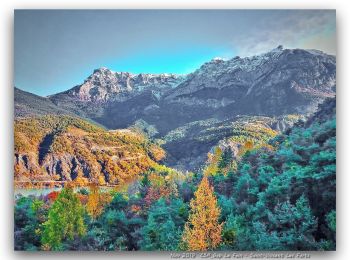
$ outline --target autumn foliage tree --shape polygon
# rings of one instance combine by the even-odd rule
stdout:
[[[90,187],[90,191],[88,197],[88,201],[86,207],[86,209],[90,216],[94,219],[102,213],[103,207],[100,202],[101,198],[100,199],[101,195],[99,191],[99,187],[95,184],[91,184]]]
[[[90,191],[88,196],[88,200],[86,205],[86,209],[89,215],[94,219],[96,219],[103,212],[104,206],[110,202],[112,198],[109,193],[101,193],[100,188],[97,184],[93,183],[89,185]]]
[[[209,183],[207,177],[204,177],[195,193],[195,197],[191,200],[190,205],[191,209],[189,218],[186,224],[182,238],[182,243],[181,247],[184,249],[194,251],[202,251],[215,249],[220,244],[221,240],[222,224],[219,224],[218,220],[220,215],[220,209],[217,204],[217,200],[213,192],[213,187]]]
[[[207,162],[208,164],[206,168],[204,170],[204,175],[207,176],[215,175],[218,173],[219,169],[219,162],[223,152],[222,151],[220,147],[216,147],[214,150],[214,153],[208,153],[208,158]]]

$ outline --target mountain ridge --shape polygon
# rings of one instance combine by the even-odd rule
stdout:
[[[240,114],[269,115],[295,113],[312,113],[316,108],[318,103],[324,99],[335,95],[335,56],[316,50],[288,49],[279,46],[276,48],[263,54],[242,58],[238,56],[227,60],[215,58],[205,63],[192,73],[185,75],[179,75],[168,73],[155,74],[149,73],[143,73],[135,74],[127,72],[114,72],[104,67],[95,70],[83,83],[65,91],[45,97],[55,105],[60,108],[88,118],[95,119],[103,124],[103,115],[107,116],[116,103],[131,102],[139,96],[148,96],[137,112],[139,118],[147,121],[147,114],[151,114],[151,122],[159,118],[155,115],[160,109],[166,110],[167,105],[181,105],[185,107],[202,106],[202,112],[210,113],[215,112],[217,116],[225,116],[227,109],[236,111]],[[242,109],[242,104],[260,97],[269,95],[269,100],[264,99],[253,103],[251,109],[246,108]],[[287,103],[283,98],[292,98],[290,107],[280,110],[281,103]],[[106,127],[117,128],[134,123],[128,122],[123,124],[112,123]],[[89,108],[87,104],[95,104],[94,108]],[[296,111],[295,103],[297,104],[300,111]],[[195,118],[200,120],[206,118]],[[274,108],[275,103],[278,107]]]
[[[65,91],[45,98],[57,108],[98,123],[109,129],[127,128],[141,122],[153,128],[154,138],[165,140],[171,133],[185,129],[183,137],[178,141],[169,141],[164,145],[170,151],[169,156],[180,161],[186,161],[185,168],[191,164],[191,170],[195,166],[199,166],[205,159],[205,153],[215,146],[218,140],[213,135],[212,129],[216,126],[219,134],[221,126],[227,130],[223,136],[227,137],[230,133],[232,123],[238,121],[241,116],[253,117],[257,116],[264,117],[275,123],[269,127],[273,130],[283,131],[292,125],[285,118],[291,115],[307,116],[313,113],[321,102],[329,97],[336,97],[336,57],[317,50],[287,49],[280,46],[264,54],[241,58],[237,56],[227,60],[215,58],[205,63],[192,73],[186,75],[164,74],[135,74],[124,72],[113,72],[106,68],[96,69],[83,83]],[[192,158],[182,158],[186,153],[180,152],[189,150],[188,144],[194,141],[202,136],[212,136],[213,139],[197,142],[194,151],[200,151],[200,154],[192,154],[196,165],[187,162]],[[213,119],[215,124],[205,124],[199,128],[193,127],[192,122],[206,122]],[[169,159],[170,166],[174,166],[174,160]]]
[[[170,73],[162,73],[158,74],[148,73],[143,73],[135,74],[128,72],[115,72],[105,67],[97,68],[93,72],[83,83],[65,91],[51,95],[48,98],[55,100],[55,96],[67,95],[76,101],[89,102],[106,102],[110,100],[115,100],[120,101],[129,97],[127,96],[144,90],[144,88],[148,88],[154,91],[162,93],[162,92],[175,86],[181,82],[184,76]]]
[[[20,89],[14,86],[14,107],[15,117],[24,117],[33,115],[56,114],[70,114],[72,113],[59,107],[54,104],[50,99],[46,97],[42,97]]]

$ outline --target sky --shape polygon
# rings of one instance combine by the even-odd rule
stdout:
[[[250,56],[266,52],[280,45],[289,48],[319,49],[329,54],[336,55],[336,14],[334,10],[15,10],[14,33],[14,83],[16,87],[38,95],[45,96],[64,91],[82,83],[96,68],[106,67],[114,71],[125,71],[135,73],[169,73],[186,74],[192,72],[202,64],[216,57],[229,58]]]

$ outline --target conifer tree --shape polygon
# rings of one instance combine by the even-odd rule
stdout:
[[[218,220],[220,215],[220,209],[217,204],[217,200],[213,192],[213,187],[209,183],[207,177],[204,177],[198,187],[198,189],[195,193],[195,198],[190,203],[190,207],[191,207],[189,219],[185,226],[185,229],[182,238],[182,243],[181,248],[189,250],[198,251],[211,250],[216,248],[221,243],[221,238],[222,224],[219,224]]]

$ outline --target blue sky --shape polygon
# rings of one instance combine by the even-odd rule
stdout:
[[[215,57],[231,58],[237,55],[248,56],[265,52],[281,44],[288,48],[308,48],[317,49],[336,55],[336,30],[335,11],[329,10],[188,10],[40,10],[15,10],[14,40],[15,85],[24,90],[43,96],[63,91],[83,82],[95,68],[106,67],[114,71],[127,71],[135,73],[159,73],[163,72],[184,74],[193,71],[203,63]]]

